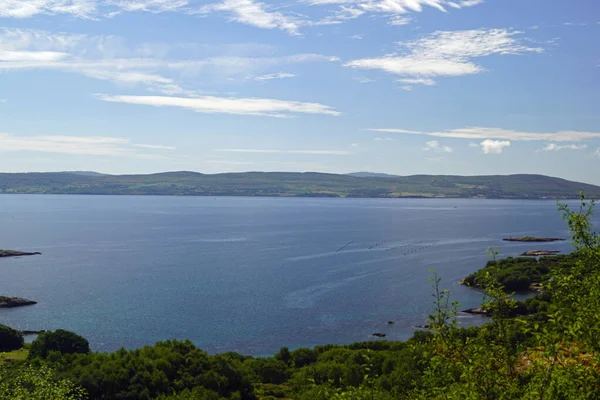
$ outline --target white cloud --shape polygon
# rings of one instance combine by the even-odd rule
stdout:
[[[394,139],[389,137],[377,137],[373,139],[376,141],[394,141]]]
[[[9,151],[26,151],[80,155],[111,156],[122,156],[149,159],[154,159],[165,158],[165,156],[156,151],[162,150],[175,150],[175,148],[170,146],[137,144],[132,144],[130,139],[109,137],[87,137],[65,136],[17,136],[0,133],[0,152]],[[149,150],[152,152],[135,150],[138,148]]]
[[[364,83],[362,84],[368,83],[372,83],[376,81],[374,80],[369,78],[363,77],[354,77],[352,79],[360,83]]]
[[[436,84],[434,80],[429,78],[407,78],[403,79],[400,79],[399,82],[400,82],[411,85],[415,85],[419,84],[423,85],[432,86]]]
[[[176,107],[203,113],[221,113],[239,115],[248,115],[278,117],[289,117],[297,113],[316,114],[338,116],[342,114],[331,107],[317,103],[310,103],[272,99],[254,98],[242,98],[207,96],[200,96],[193,98],[157,96],[121,96],[97,95],[100,100],[111,102],[144,105],[159,107]]]
[[[550,151],[571,150],[582,150],[587,148],[587,145],[583,144],[584,145],[577,145],[573,144],[569,145],[557,145],[553,143],[549,143],[543,148],[537,151]]]
[[[361,35],[356,34],[354,35],[349,36],[349,38],[355,40],[359,40],[363,39],[363,36]]]
[[[495,29],[489,30],[479,29],[463,31],[438,31],[414,41],[397,43],[401,48],[405,49],[403,53],[388,55],[377,58],[369,58],[359,59],[348,62],[343,66],[359,69],[373,69],[380,70],[409,79],[421,80],[423,84],[431,84],[435,76],[459,76],[482,73],[485,69],[472,61],[473,59],[492,55],[516,55],[531,52],[539,53],[544,49],[528,46],[519,41],[518,37],[522,32],[506,29]]]
[[[359,147],[360,146],[359,143],[352,143],[350,146],[350,147],[355,148]]]
[[[475,143],[469,143],[469,145],[468,146],[472,148],[479,148],[480,146],[479,144]]]
[[[600,148],[597,148],[594,153],[595,156],[599,156],[600,158]],[[600,25],[600,22],[599,23]]]
[[[294,16],[286,15],[278,11],[269,11],[267,5],[253,0],[223,0],[225,1],[204,6],[200,9],[199,13],[204,14],[215,12],[228,12],[231,16],[231,20],[244,24],[266,29],[280,29],[292,35],[299,35],[299,29],[303,22]]]
[[[292,78],[296,76],[296,75],[291,73],[279,72],[281,73],[268,74],[254,77],[254,80],[261,81],[265,81],[269,80],[278,79]]]
[[[423,148],[423,150],[427,151],[431,150],[441,152],[451,153],[454,150],[450,147],[445,145],[441,145],[439,141],[430,141],[426,142],[426,147]]]
[[[396,15],[391,18],[388,22],[389,25],[396,26],[402,26],[410,24],[413,20],[409,17]]]
[[[504,148],[512,146],[511,145],[510,141],[506,141],[494,140],[487,139],[480,143],[480,145],[484,154],[501,154]]]
[[[223,152],[246,153],[273,154],[292,154],[315,155],[330,155],[339,156],[349,155],[354,154],[348,151],[342,150],[288,150],[266,149],[216,149],[212,151]]]
[[[499,139],[513,141],[538,141],[561,142],[577,142],[592,139],[600,138],[600,133],[575,131],[561,131],[553,133],[538,133],[509,130],[498,128],[476,127],[468,127],[466,128],[454,129],[442,131],[426,132],[414,131],[402,129],[385,128],[369,129],[370,131],[392,133],[425,135],[444,138],[479,139]]]
[[[6,104],[8,101],[5,99],[0,98],[0,104]]]

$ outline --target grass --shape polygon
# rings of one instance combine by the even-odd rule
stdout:
[[[24,348],[10,352],[0,352],[0,365],[9,363],[17,361],[23,361],[27,359],[29,352],[28,348],[24,347]]]

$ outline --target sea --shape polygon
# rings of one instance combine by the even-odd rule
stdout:
[[[501,257],[516,256],[528,249],[571,251],[569,232],[555,201],[464,199],[366,199],[211,197],[35,195],[0,195],[0,248],[27,251],[40,251],[43,255],[0,259],[0,295],[24,297],[39,302],[34,306],[0,310],[0,323],[22,330],[44,330],[67,329],[88,338],[93,351],[115,351],[122,347],[132,349],[169,339],[188,339],[208,353],[235,352],[262,357],[276,353],[281,347],[296,348],[374,340],[405,340],[411,337],[419,325],[425,324],[432,307],[432,271],[442,278],[441,287],[450,290],[452,299],[460,303],[460,310],[480,305],[483,294],[459,284],[460,279],[484,266],[489,259],[487,248],[497,249]],[[569,240],[551,243],[513,243],[502,241],[506,236],[558,236]],[[477,325],[486,318],[459,313],[458,322],[464,326]],[[372,333],[385,333],[385,339],[375,338]]]

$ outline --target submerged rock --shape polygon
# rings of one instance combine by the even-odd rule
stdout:
[[[373,333],[372,336],[380,337],[381,338],[386,337],[386,334],[384,333]]]

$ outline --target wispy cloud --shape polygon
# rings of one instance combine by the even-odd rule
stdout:
[[[395,139],[388,137],[377,137],[373,139],[376,141],[394,141]]]
[[[400,53],[376,58],[367,58],[354,60],[344,64],[344,66],[357,69],[370,69],[381,70],[411,80],[415,83],[431,85],[434,77],[445,76],[458,76],[476,74],[486,71],[483,67],[475,63],[472,59],[493,55],[516,55],[531,52],[537,53],[542,52],[542,48],[528,46],[518,39],[521,32],[507,29],[495,29],[489,30],[479,29],[464,31],[438,31],[414,41],[397,43],[404,51]]]
[[[266,29],[279,29],[285,31],[291,35],[299,35],[299,30],[303,22],[295,16],[286,15],[278,11],[273,11],[269,10],[269,6],[263,3],[252,0],[224,0],[224,1],[204,6],[197,13],[206,14],[216,12],[223,12],[229,14],[231,20],[240,23]]]
[[[353,35],[349,36],[349,39],[358,40],[364,39],[363,38],[363,36],[358,34]]]
[[[357,77],[351,78],[354,80],[358,82],[363,84],[376,82],[375,80],[368,78],[360,76],[361,77]]]
[[[571,150],[582,150],[587,148],[587,145],[583,144],[584,145],[577,145],[573,144],[569,145],[558,145],[553,143],[549,143],[544,147],[543,148],[538,150],[539,151],[550,151]]]
[[[4,104],[8,102],[6,99],[1,99],[0,97],[0,104]]]
[[[254,77],[253,79],[257,81],[264,81],[278,79],[292,78],[296,76],[297,75],[290,73],[281,72],[277,73],[262,75]]]
[[[432,150],[434,151],[450,153],[454,150],[450,147],[445,145],[441,145],[439,141],[428,141],[423,149],[424,151],[428,151]]]
[[[290,150],[268,149],[216,149],[212,151],[221,152],[246,153],[273,154],[291,154],[314,155],[324,155],[341,156],[350,155],[353,153],[345,150]]]
[[[181,83],[182,78],[206,73],[212,77],[228,77],[261,76],[265,79],[274,79],[290,77],[289,73],[258,74],[283,65],[319,62],[337,62],[338,58],[309,53],[272,57],[260,57],[220,56],[197,59],[171,59],[165,56],[163,46],[155,45],[159,48],[155,52],[152,45],[144,45],[129,47],[122,38],[55,33],[33,30],[11,29],[0,29],[0,71],[35,70],[43,69],[54,70],[79,74],[95,79],[110,81],[121,86],[140,86],[150,91],[170,95],[197,95],[198,91],[185,88]]]
[[[160,152],[163,150],[175,150],[175,148],[170,146],[142,144],[134,144],[127,138],[104,137],[51,136],[18,136],[0,133],[0,152],[7,151],[26,151],[80,155],[111,156],[122,156],[149,159],[160,159],[166,157]],[[145,150],[139,150],[135,148],[140,148]]]
[[[510,141],[506,141],[494,140],[487,139],[480,143],[480,147],[481,147],[484,154],[501,154],[505,148],[510,147],[511,145]]]
[[[402,26],[410,24],[413,20],[409,17],[396,15],[389,19],[388,24],[394,26]]]
[[[96,19],[104,17],[113,17],[124,12],[146,12],[155,13],[179,11],[186,13],[190,12],[188,5],[190,1],[184,0],[4,0],[0,2],[0,17],[9,18],[29,18],[38,15],[68,15],[79,18],[88,19]]]
[[[342,114],[331,107],[317,103],[310,103],[272,99],[205,96],[200,96],[193,98],[158,96],[123,96],[97,95],[100,100],[108,102],[123,103],[161,107],[172,107],[181,108],[203,113],[219,113],[239,115],[247,115],[277,117],[289,117],[295,114],[320,114],[334,116],[338,116]]]
[[[425,135],[444,138],[479,139],[497,139],[515,141],[537,141],[560,142],[578,142],[587,140],[600,138],[600,133],[576,131],[561,131],[553,133],[539,133],[508,130],[500,128],[476,127],[466,127],[468,128],[453,129],[442,131],[422,132],[403,129],[384,128],[368,129],[369,131],[392,133]]]

